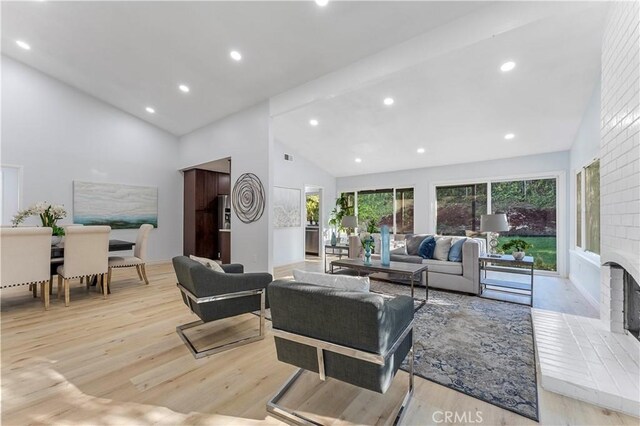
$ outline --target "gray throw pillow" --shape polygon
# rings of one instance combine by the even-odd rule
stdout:
[[[436,240],[436,245],[433,257],[433,259],[444,261],[448,261],[449,251],[450,251],[452,238],[448,237],[441,237]]]
[[[415,256],[419,256],[418,250],[420,245],[425,238],[426,238],[432,235],[428,234],[414,234],[412,235],[407,235],[405,239],[406,254]]]

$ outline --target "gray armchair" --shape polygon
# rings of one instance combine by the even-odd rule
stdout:
[[[414,308],[413,299],[407,296],[388,297],[378,294],[338,290],[333,288],[290,281],[279,280],[272,283],[269,287],[273,331],[278,359],[283,362],[301,367],[267,404],[267,410],[278,418],[290,423],[310,422],[310,420],[277,403],[293,385],[304,370],[317,372],[322,381],[329,377],[363,388],[380,393],[385,393],[405,358],[409,353],[409,387],[396,418],[396,423],[400,422],[413,392],[413,326]]]
[[[173,264],[183,301],[200,320],[179,326],[176,330],[196,359],[226,350],[264,338],[265,309],[270,306],[265,289],[273,279],[271,274],[265,273],[244,273],[243,265],[237,264],[222,265],[223,273],[214,271],[184,256],[173,257]],[[223,345],[199,351],[183,332],[204,323],[260,310],[259,334],[254,336]]]

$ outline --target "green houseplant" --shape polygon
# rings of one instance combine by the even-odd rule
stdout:
[[[520,239],[511,239],[503,244],[501,248],[504,252],[511,251],[513,256],[516,260],[522,260],[525,255],[525,250],[532,248],[534,246],[524,240]]]
[[[337,243],[337,235],[340,231],[344,229],[342,226],[342,219],[346,216],[353,214],[353,206],[350,206],[348,196],[346,193],[342,193],[340,197],[336,199],[335,207],[332,211],[328,222],[333,228],[331,240],[331,245],[335,246]]]

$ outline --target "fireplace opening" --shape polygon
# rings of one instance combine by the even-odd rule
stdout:
[[[634,278],[626,271],[624,271],[623,279],[624,289],[624,328],[627,330],[640,341],[640,287]]]

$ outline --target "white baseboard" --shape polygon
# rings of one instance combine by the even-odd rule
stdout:
[[[569,274],[569,279],[571,283],[585,298],[589,303],[591,305],[599,312],[600,308],[599,302],[588,292],[579,284],[576,278],[573,274]]]

